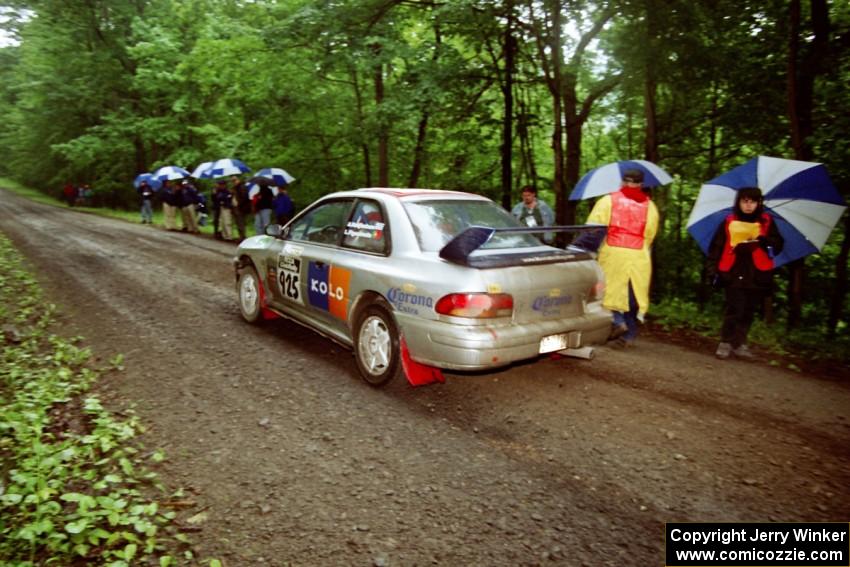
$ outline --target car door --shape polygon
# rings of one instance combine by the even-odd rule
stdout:
[[[333,264],[351,211],[353,199],[335,199],[318,203],[296,219],[289,225],[278,253],[276,280],[272,293],[284,311],[308,323],[320,331],[338,336],[343,332],[351,278],[351,271]]]

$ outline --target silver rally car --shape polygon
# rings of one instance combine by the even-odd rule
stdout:
[[[234,258],[239,306],[244,320],[253,323],[280,316],[296,321],[352,349],[359,372],[370,385],[381,386],[403,372],[414,386],[443,379],[439,369],[474,370],[494,368],[547,353],[605,342],[611,330],[610,313],[602,308],[603,275],[596,261],[581,249],[561,249],[545,245],[496,203],[482,196],[460,192],[433,190],[376,188],[334,193],[319,199],[284,226],[270,224],[265,234],[243,240]]]

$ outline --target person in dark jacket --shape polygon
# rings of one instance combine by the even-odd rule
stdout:
[[[152,224],[153,210],[152,205],[154,194],[153,189],[147,181],[141,181],[137,189],[141,203],[141,222],[144,224]]]
[[[180,206],[184,230],[196,234],[200,233],[197,221],[197,211],[196,207],[198,200],[198,191],[189,181],[185,180],[181,183],[180,200]]]
[[[294,215],[295,209],[294,204],[291,198],[288,194],[286,186],[279,186],[277,195],[275,195],[273,203],[275,219],[278,224],[283,225],[287,223]]]
[[[273,205],[274,195],[271,188],[268,184],[262,183],[259,186],[259,192],[254,202],[255,224],[255,233],[259,235],[264,234],[265,227],[271,223],[271,217],[273,210]]]
[[[180,208],[179,197],[175,188],[174,182],[170,180],[166,180],[161,191],[161,198],[163,206],[164,220],[164,225],[167,230],[176,230],[176,226],[175,217]]]
[[[231,183],[230,190],[233,195],[234,203],[232,211],[239,235],[240,240],[245,239],[247,235],[246,230],[246,219],[252,212],[252,205],[247,188],[243,182],[237,175],[231,176]]]
[[[232,213],[233,205],[233,196],[224,179],[217,180],[213,195],[213,205],[219,219],[216,223],[216,233],[218,238],[222,238],[227,241],[232,240],[232,225],[233,217]]]
[[[757,308],[772,291],[774,265],[773,258],[782,251],[784,241],[772,217],[764,211],[763,196],[761,190],[755,186],[738,190],[733,211],[726,217],[714,235],[707,258],[707,272],[715,286],[725,288],[725,299],[720,342],[715,353],[718,358],[725,359],[732,355],[747,360],[755,358],[747,346],[747,338]]]

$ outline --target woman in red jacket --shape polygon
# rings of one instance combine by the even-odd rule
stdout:
[[[715,285],[725,288],[725,301],[720,343],[715,351],[718,358],[725,359],[732,355],[748,360],[754,358],[747,345],[747,337],[757,307],[772,290],[774,265],[773,258],[781,252],[784,242],[772,217],[765,212],[761,190],[755,186],[738,190],[733,211],[728,215],[715,234],[709,249],[707,271]]]

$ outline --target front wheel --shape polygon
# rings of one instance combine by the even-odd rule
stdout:
[[[258,323],[261,319],[261,284],[256,270],[251,266],[249,266],[240,271],[240,276],[238,284],[238,297],[241,314],[244,320],[250,323]]]
[[[373,386],[378,387],[385,385],[399,374],[402,367],[400,357],[399,334],[392,317],[384,308],[374,305],[367,308],[359,317],[355,329],[355,359],[360,373],[366,382]]]

